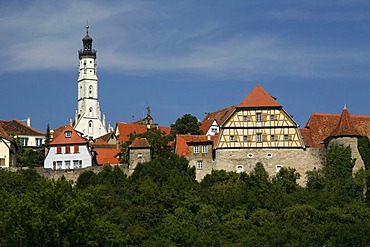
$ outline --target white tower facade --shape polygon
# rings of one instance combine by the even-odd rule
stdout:
[[[78,80],[78,104],[74,124],[74,129],[93,139],[94,139],[108,133],[105,127],[105,116],[101,116],[100,106],[98,99],[98,80],[97,73],[96,50],[92,49],[92,44],[93,40],[88,33],[89,26],[86,26],[86,36],[82,39],[83,43],[83,49],[79,50],[79,65],[78,69],[79,73]]]

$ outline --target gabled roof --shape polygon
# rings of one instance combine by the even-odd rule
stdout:
[[[345,107],[342,112],[339,120],[337,125],[335,129],[331,132],[330,137],[349,136],[361,136],[361,135],[352,122],[350,115],[347,109]]]
[[[196,135],[176,135],[175,148],[175,152],[180,156],[187,156],[189,153],[189,145],[194,144],[200,144],[205,143],[203,144],[210,143],[210,141],[215,148],[218,136]]]
[[[138,138],[136,139],[135,139],[129,147],[132,148],[149,148],[150,146],[150,145],[147,139],[145,138]]]
[[[248,94],[238,106],[239,107],[281,107],[281,105],[275,100],[277,99],[267,93],[261,85],[257,84],[255,88]]]
[[[203,131],[204,134],[206,134],[211,127],[214,122],[216,122],[216,123],[218,127],[218,124],[216,120],[214,119],[207,119],[209,120],[205,120],[204,123],[203,121],[200,127],[198,128],[202,131]]]
[[[217,123],[221,125],[222,124],[223,124],[226,119],[233,113],[236,107],[237,106],[233,105],[223,109],[213,112],[207,114],[203,120],[202,122],[204,123],[204,122],[212,120],[216,120]]]
[[[5,131],[9,134],[20,135],[32,136],[36,136],[45,135],[45,134],[35,129],[16,119],[15,119],[11,121],[5,120],[0,121],[0,126],[2,126]]]
[[[146,125],[131,123],[117,122],[117,126],[119,134],[118,139],[120,143],[121,143],[125,142],[129,140],[129,135],[132,134],[141,134],[145,133],[148,129],[147,125]],[[160,128],[158,129],[162,132],[165,132],[167,135],[170,134],[170,128],[168,127],[158,126],[154,125],[156,126],[149,126],[152,128]]]
[[[69,125],[66,125],[60,134],[54,138],[54,139],[50,144],[50,145],[54,145],[73,144],[86,144],[87,142],[87,140],[82,137],[81,136],[80,134]],[[65,133],[69,131],[71,132],[71,134],[69,138],[67,134]]]
[[[329,137],[338,125],[340,118],[340,114],[317,113],[313,113],[306,124],[305,128],[301,129],[301,132],[305,142],[306,146],[313,147],[324,147],[324,140]],[[349,117],[353,125],[361,136],[368,136],[370,139],[370,116],[350,115]]]

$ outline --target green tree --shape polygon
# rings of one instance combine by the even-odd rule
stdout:
[[[201,126],[201,122],[194,116],[190,114],[186,114],[181,117],[182,118],[177,119],[175,123],[171,125],[171,133],[174,137],[177,134],[186,134],[199,135],[204,133],[198,128]]]

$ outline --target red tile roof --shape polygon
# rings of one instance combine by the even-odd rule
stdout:
[[[223,124],[226,119],[233,113],[236,107],[237,106],[233,105],[228,107],[214,112],[208,113],[205,117],[202,122],[204,123],[206,121],[213,120],[211,121],[216,120],[216,121],[219,125]]]
[[[196,135],[176,135],[175,145],[175,152],[180,156],[187,156],[189,153],[189,144],[192,143],[200,143],[198,144],[212,142],[213,147],[217,146],[216,145],[217,140],[218,136]]]
[[[0,126],[0,137],[3,138],[4,138],[8,140],[13,140],[13,138],[9,136],[5,130]]]
[[[35,129],[16,119],[15,119],[11,121],[5,120],[0,121],[0,126],[9,134],[20,135],[37,136],[41,135],[45,135],[45,134]]]
[[[104,142],[102,141],[99,141],[91,144],[96,154],[96,159],[98,164],[101,165],[105,165],[109,164],[113,165],[120,164],[119,160],[120,148],[119,150],[115,144],[102,143]]]
[[[331,133],[330,135],[331,137],[348,136],[361,136],[361,135],[354,125],[351,120],[351,117],[347,109],[345,107],[342,112],[337,126],[336,127]]]
[[[258,84],[243,100],[238,106],[239,107],[281,107],[281,105],[277,102],[275,98],[266,92],[263,88],[263,87]]]
[[[341,114],[315,113],[313,113],[307,123],[305,128],[301,129],[301,132],[304,139],[305,145],[311,147],[324,147],[323,141],[331,135],[338,125],[340,118]],[[370,116],[359,116],[351,115],[350,119],[353,125],[359,133],[359,134],[363,136],[368,136],[370,139]]]
[[[71,144],[83,144],[87,143],[87,140],[80,136],[80,134],[69,125],[66,125],[62,131],[62,133],[55,137],[54,136],[54,140],[49,144],[52,145]],[[71,132],[71,136],[70,137],[66,137],[66,132],[67,132],[69,131]]]
[[[147,139],[145,138],[138,138],[136,139],[135,139],[129,147],[132,148],[146,148],[150,147],[150,145]]]
[[[138,124],[132,123],[127,123],[119,122],[118,121],[117,126],[119,133],[118,139],[120,143],[121,143],[125,142],[129,140],[129,135],[132,134],[141,134],[146,132],[147,130],[147,125]],[[151,128],[156,128],[158,127],[161,132],[165,132],[167,135],[170,134],[170,127],[155,126],[151,126]]]

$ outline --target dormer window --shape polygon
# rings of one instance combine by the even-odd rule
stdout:
[[[67,138],[71,138],[72,134],[72,132],[70,131],[66,131],[65,134],[66,139]]]

